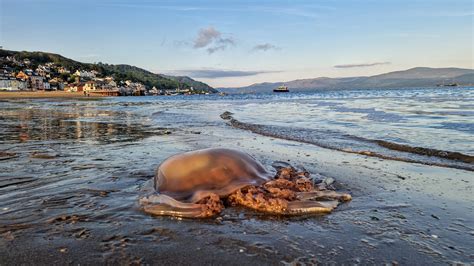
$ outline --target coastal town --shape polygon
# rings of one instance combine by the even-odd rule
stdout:
[[[0,91],[17,92],[39,92],[58,91],[67,92],[89,96],[135,96],[158,95],[179,95],[206,94],[206,92],[196,90],[191,86],[182,88],[178,87],[172,90],[168,89],[159,89],[155,87],[147,87],[145,84],[127,79],[122,80],[118,80],[111,76],[104,75],[96,70],[78,69],[69,69],[53,62],[47,62],[43,64],[34,65],[28,58],[19,60],[13,56],[0,57],[1,66],[0,67]]]

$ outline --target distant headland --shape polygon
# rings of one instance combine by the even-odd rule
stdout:
[[[231,88],[219,88],[219,90],[228,93],[263,93],[272,92],[276,87],[285,86],[293,92],[305,92],[335,89],[365,89],[388,88],[408,88],[458,86],[474,86],[474,69],[450,68],[439,68],[417,67],[406,70],[391,72],[373,76],[365,76],[353,77],[335,78],[323,77],[271,83],[269,82],[253,84],[245,87]]]

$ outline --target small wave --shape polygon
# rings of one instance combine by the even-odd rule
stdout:
[[[394,150],[429,156],[433,156],[447,159],[451,160],[455,160],[467,163],[474,163],[474,156],[464,154],[457,152],[446,151],[428,148],[420,147],[414,147],[407,145],[399,144],[382,140],[373,140],[374,142],[383,147]]]
[[[222,119],[229,121],[230,125],[236,128],[248,130],[254,133],[266,136],[294,141],[316,145],[324,148],[359,154],[386,159],[446,167],[468,170],[474,172],[474,156],[467,155],[462,153],[419,147],[414,147],[382,140],[378,140],[368,139],[339,132],[330,130],[319,130],[304,128],[293,128],[287,127],[257,124],[242,122],[233,117],[233,113],[227,111],[220,115]]]

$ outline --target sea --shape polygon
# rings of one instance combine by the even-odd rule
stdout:
[[[193,132],[208,131],[221,127],[233,127],[236,134],[243,129],[257,134],[294,141],[350,153],[356,153],[388,159],[474,170],[474,87],[437,87],[433,88],[367,89],[363,90],[336,90],[301,93],[234,94],[224,96],[214,95],[121,97],[74,101],[65,100],[7,101],[0,102],[0,144],[7,145],[17,142],[30,142],[36,140],[58,141],[62,139],[73,139],[88,142],[111,142],[132,140],[175,131]],[[221,119],[224,112],[228,115],[227,119]]]
[[[0,99],[0,257],[14,254],[49,254],[61,261],[69,248],[69,256],[80,256],[80,261],[122,263],[143,255],[148,263],[158,258],[172,262],[183,255],[180,249],[205,251],[212,259],[219,250],[221,260],[234,251],[246,254],[242,259],[290,262],[295,258],[333,260],[346,264],[363,263],[382,263],[407,256],[411,261],[430,262],[473,261],[469,249],[472,245],[472,172],[474,168],[474,87],[439,87],[435,88],[414,88],[322,91],[307,93],[291,93],[171,96],[121,97],[66,99]],[[304,162],[314,176],[334,177],[339,188],[352,194],[354,200],[340,207],[331,215],[291,221],[277,217],[268,218],[236,208],[230,208],[215,220],[201,221],[187,221],[166,217],[153,217],[141,211],[138,200],[149,187],[158,166],[168,157],[178,153],[210,147],[225,147],[245,150],[271,170],[273,161],[284,161],[294,165]],[[17,255],[10,255],[10,259],[18,262]]]

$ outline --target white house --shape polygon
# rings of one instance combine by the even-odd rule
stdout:
[[[0,90],[10,90],[14,91],[19,90],[26,90],[27,88],[27,82],[14,79],[6,79],[0,78]]]

